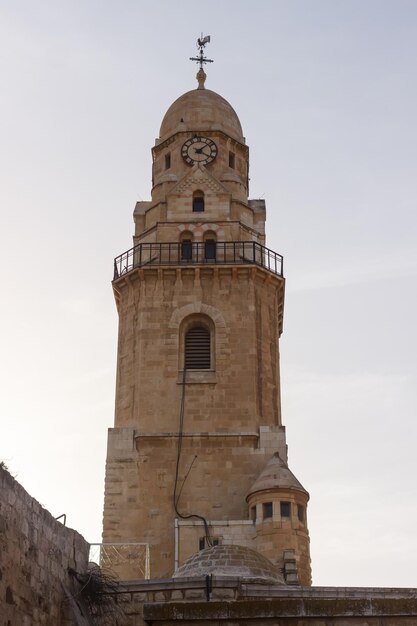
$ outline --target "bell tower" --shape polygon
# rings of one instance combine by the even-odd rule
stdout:
[[[199,40],[198,88],[181,95],[167,110],[152,152],[152,200],[137,203],[134,212],[134,247],[115,259],[113,286],[119,317],[115,419],[114,428],[109,429],[106,474],[103,543],[112,545],[144,543],[149,545],[151,578],[170,577],[189,556],[213,544],[232,544],[256,549],[284,573],[287,583],[311,585],[309,542],[306,512],[308,494],[288,468],[284,425],[281,418],[279,361],[279,337],[282,331],[284,285],[282,257],[265,246],[265,201],[248,199],[249,152],[237,113],[223,97],[205,87],[204,50],[207,38]],[[138,577],[127,563],[113,565],[122,579]]]

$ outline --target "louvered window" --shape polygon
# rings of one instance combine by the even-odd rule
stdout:
[[[211,340],[209,330],[203,326],[194,326],[188,330],[185,336],[185,369],[210,369],[211,365]]]

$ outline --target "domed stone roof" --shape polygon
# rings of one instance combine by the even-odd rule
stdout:
[[[182,566],[174,573],[173,578],[203,577],[211,574],[216,577],[232,577],[248,579],[267,584],[285,584],[283,577],[269,560],[258,552],[242,546],[234,545],[219,545],[201,551],[192,556],[184,562]]]
[[[242,143],[245,143],[239,118],[230,104],[221,96],[213,91],[203,88],[199,88],[182,94],[169,108],[163,119],[160,130],[160,141],[165,140],[177,132],[184,131],[201,131],[220,130]]]
[[[285,489],[301,491],[309,496],[308,493],[290,470],[285,462],[280,457],[278,453],[275,453],[250,489],[246,499],[251,495],[257,492],[274,489]]]

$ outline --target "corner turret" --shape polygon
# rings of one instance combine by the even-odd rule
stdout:
[[[248,492],[246,499],[248,503],[250,517],[255,524],[257,549],[283,570],[287,583],[307,585],[311,585],[311,572],[309,546],[309,536],[307,524],[307,504],[310,496],[279,455],[275,453]]]

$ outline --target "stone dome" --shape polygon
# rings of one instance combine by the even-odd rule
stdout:
[[[160,129],[160,141],[165,140],[177,132],[186,131],[201,131],[220,130],[241,143],[245,142],[239,118],[230,104],[221,96],[213,91],[203,88],[199,88],[182,94],[169,108],[162,121]]]
[[[267,584],[285,584],[283,577],[266,557],[251,549],[236,545],[217,545],[194,554],[182,564],[174,574],[172,578],[186,578],[203,577],[211,574],[216,577],[228,577],[241,578]]]

